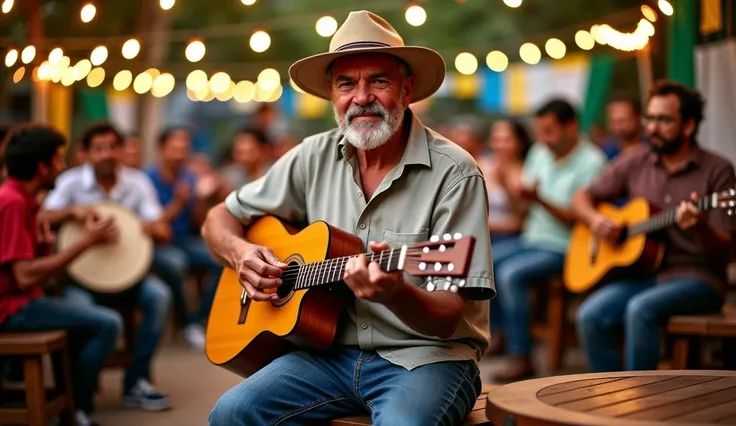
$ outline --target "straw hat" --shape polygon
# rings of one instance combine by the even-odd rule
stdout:
[[[324,99],[330,100],[326,79],[326,72],[329,65],[338,58],[359,53],[381,53],[393,55],[403,60],[409,67],[415,79],[412,102],[419,101],[432,95],[443,83],[445,72],[445,63],[441,55],[434,50],[417,46],[405,46],[402,38],[388,22],[379,16],[369,11],[356,11],[350,13],[345,21],[332,37],[328,52],[308,57],[295,62],[289,69],[290,76],[296,85],[306,92]]]

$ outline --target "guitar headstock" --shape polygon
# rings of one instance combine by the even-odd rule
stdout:
[[[731,216],[736,214],[736,189],[730,187],[730,189],[713,194],[714,200],[712,204],[719,208],[726,209],[728,215]]]
[[[428,277],[427,290],[431,291],[443,289],[453,291],[465,285],[464,279],[467,275],[475,243],[475,238],[471,236],[462,236],[459,232],[452,235],[448,233],[441,236],[432,236],[428,242],[410,245],[407,249],[403,267],[404,271],[415,276]]]

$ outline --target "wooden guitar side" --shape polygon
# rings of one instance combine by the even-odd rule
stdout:
[[[206,353],[209,361],[244,377],[251,375],[278,357],[300,346],[322,349],[328,348],[334,340],[340,316],[350,299],[346,293],[323,288],[295,291],[281,300],[282,304],[249,300],[245,309],[241,301],[242,288],[233,269],[225,268],[219,281],[208,322],[206,337]],[[299,232],[288,227],[275,217],[266,216],[253,223],[248,229],[245,237],[249,242],[267,247],[283,262],[303,264],[363,252],[363,242],[356,237],[322,222],[314,222]]]
[[[625,276],[634,276],[654,271],[660,263],[663,253],[663,247],[642,234],[627,238],[621,245],[613,245],[605,241],[599,240],[585,223],[580,221],[573,227],[568,251],[566,255],[563,275],[565,286],[574,293],[585,292],[597,286]],[[621,208],[608,204],[599,205],[600,212],[622,226],[638,223],[648,219],[652,213],[650,204],[644,199],[638,198],[631,201]]]

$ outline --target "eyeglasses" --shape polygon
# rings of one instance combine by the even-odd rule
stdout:
[[[677,121],[677,117],[662,115],[651,116],[649,115],[643,115],[641,119],[642,126],[646,126],[653,121],[654,124],[669,125],[673,124]]]

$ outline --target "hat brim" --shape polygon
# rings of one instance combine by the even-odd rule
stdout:
[[[330,100],[330,96],[326,78],[327,67],[335,60],[342,57],[356,54],[377,53],[392,55],[404,61],[410,68],[415,79],[411,103],[425,99],[433,94],[439,89],[443,82],[445,74],[445,62],[441,55],[435,51],[427,48],[414,46],[362,48],[336,52],[318,54],[297,61],[289,68],[289,74],[294,83],[305,92],[326,100]]]

